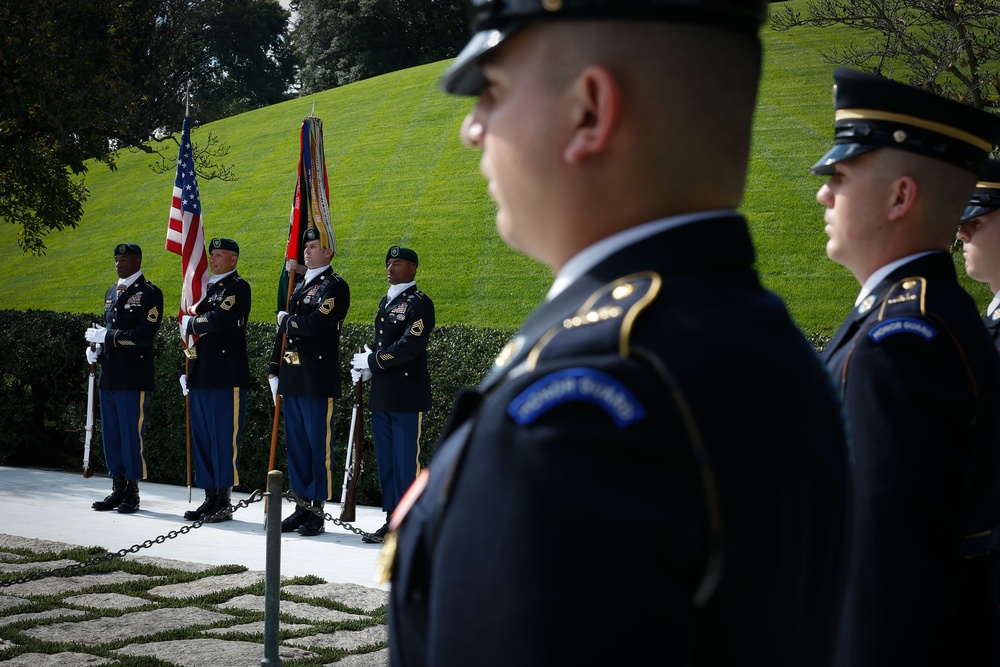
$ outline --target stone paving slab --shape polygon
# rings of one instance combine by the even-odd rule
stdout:
[[[382,625],[356,630],[341,630],[331,633],[320,633],[313,635],[286,640],[284,643],[296,646],[314,648],[333,648],[351,651],[367,646],[373,646],[387,642],[387,627]]]
[[[88,615],[87,612],[71,609],[59,608],[40,612],[17,614],[0,618],[0,626],[4,626],[21,621],[29,621],[46,620],[58,618]],[[26,634],[30,633],[30,630],[25,630]]]
[[[265,620],[244,624],[203,630],[201,634],[212,635],[239,634],[255,635],[259,635],[263,636],[265,632]],[[310,629],[312,626],[308,624],[303,624],[287,623],[279,621],[279,632],[290,632]]]
[[[6,573],[15,572],[26,572],[45,571],[58,569],[78,564],[77,561],[66,559],[58,559],[60,560],[20,563],[6,562],[0,563],[0,572]]]
[[[97,586],[105,586],[138,581],[154,581],[163,577],[152,577],[117,571],[106,573],[74,576],[45,578],[34,581],[9,586],[4,589],[8,594],[30,596],[57,595],[74,592]]]
[[[263,655],[263,645],[257,643],[216,639],[188,639],[181,640],[135,644],[113,651],[117,654],[132,656],[151,656],[168,662],[179,667],[261,667]],[[286,661],[315,656],[314,653],[294,647],[280,646],[278,650],[280,661]],[[340,660],[336,665],[343,665]]]
[[[3,662],[4,667],[90,667],[105,665],[117,664],[117,660],[105,658],[84,653],[68,652],[63,652],[55,654],[25,653]]]
[[[10,609],[31,604],[32,601],[21,598],[12,596],[0,595],[0,614]]]
[[[127,609],[157,604],[156,603],[142,598],[115,593],[94,593],[68,597],[63,599],[64,603],[96,609]]]
[[[280,604],[280,615],[303,619],[310,622],[339,622],[357,620],[367,620],[371,617],[354,614],[303,603],[282,600]],[[216,605],[220,608],[232,608],[263,612],[265,600],[264,596],[242,595],[234,598],[224,603]]]
[[[373,652],[359,654],[349,655],[334,663],[329,663],[323,667],[386,667],[389,663],[389,650],[386,648]]]
[[[260,571],[249,571],[240,573],[205,577],[190,582],[158,586],[149,590],[150,594],[160,597],[179,599],[198,597],[214,593],[257,585],[265,581],[265,573]]]
[[[305,585],[292,585],[282,586],[282,592],[306,598],[322,598],[336,601],[353,609],[360,609],[368,613],[373,612],[388,603],[388,592],[382,590],[349,583],[329,583],[325,584]]]
[[[40,640],[73,643],[85,645],[102,645],[147,636],[165,631],[203,625],[209,625],[233,618],[231,616],[194,607],[184,608],[169,608],[131,613],[115,617],[104,617],[85,621],[57,623],[25,630],[24,634]]]

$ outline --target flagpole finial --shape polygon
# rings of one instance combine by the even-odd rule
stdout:
[[[312,104],[312,108],[310,113],[310,117],[314,117],[315,115],[315,100]]]
[[[186,106],[185,111],[185,117],[189,116],[190,100],[190,80],[187,85],[185,96],[185,102]]]

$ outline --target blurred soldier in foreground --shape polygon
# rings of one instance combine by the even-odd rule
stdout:
[[[1000,611],[997,595],[996,531],[1000,516],[1000,362],[972,298],[960,287],[950,251],[958,221],[993,145],[1000,140],[1000,118],[884,77],[840,67],[834,71],[836,131],[833,148],[810,169],[829,179],[816,194],[824,209],[827,257],[850,270],[862,287],[853,308],[822,354],[843,399],[854,460],[857,513],[842,635],[837,644],[844,667],[895,665],[997,665]]]
[[[382,555],[392,571],[388,617],[390,658],[393,665],[533,666],[614,664],[820,666],[830,664],[840,603],[850,498],[848,460],[839,406],[819,357],[791,320],[783,302],[760,285],[748,226],[740,214],[761,63],[760,29],[766,3],[747,0],[585,0],[520,2],[476,2],[472,40],[445,74],[441,86],[450,93],[479,96],[460,133],[466,144],[481,151],[480,168],[498,208],[497,229],[507,244],[549,265],[556,275],[545,302],[522,324],[479,387],[460,396],[436,453],[394,513]]]
[[[107,290],[104,304],[105,321],[103,326],[96,325],[86,331],[88,361],[100,360],[100,411],[105,460],[113,485],[112,492],[104,500],[93,502],[93,509],[100,511],[116,510],[120,513],[133,513],[139,509],[140,501],[138,482],[147,476],[144,446],[145,419],[148,397],[154,387],[153,342],[162,320],[163,298],[161,290],[144,276],[141,270],[142,249],[134,243],[121,243],[114,248],[114,260],[118,281]]]
[[[196,340],[186,347],[187,373],[181,376],[182,389],[189,401],[195,484],[205,490],[205,500],[198,508],[185,512],[184,518],[190,520],[226,521],[233,517],[228,513],[211,520],[220,510],[230,507],[231,488],[239,482],[238,464],[239,446],[246,415],[247,390],[251,382],[246,339],[246,328],[251,306],[251,286],[236,272],[240,249],[236,241],[228,238],[213,238],[209,247],[209,261],[211,272],[206,293],[199,305],[196,316],[184,315],[179,323],[182,336],[186,341]]]
[[[304,259],[307,271],[298,278],[288,303],[288,310],[277,314],[277,336],[269,367],[269,379],[274,397],[281,394],[286,441],[290,489],[301,499],[320,512],[333,492],[331,460],[334,424],[334,402],[341,394],[339,351],[341,328],[349,308],[350,299],[348,283],[329,265],[334,254],[331,248],[323,246],[318,231],[309,228],[304,234]],[[281,522],[282,533],[296,531],[305,536],[315,536],[325,531],[324,519],[297,505],[294,513]],[[282,334],[287,335],[283,353],[281,348]]]

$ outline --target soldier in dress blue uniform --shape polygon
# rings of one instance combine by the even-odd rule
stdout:
[[[185,512],[184,517],[189,520],[226,521],[233,517],[228,513],[216,516],[220,510],[230,507],[231,488],[239,483],[238,461],[240,441],[246,414],[247,391],[251,382],[246,339],[246,327],[251,308],[251,286],[238,274],[239,244],[231,238],[212,238],[209,247],[209,263],[211,272],[206,293],[197,307],[197,314],[181,316],[180,327],[187,359],[186,373],[180,377],[184,394],[188,395],[195,484],[205,490],[205,500],[198,508]]]
[[[392,571],[388,612],[390,661],[395,666],[708,665],[822,666],[830,664],[840,603],[850,501],[848,456],[839,405],[819,356],[791,320],[784,302],[760,285],[748,224],[736,211],[742,201],[761,64],[760,26],[766,15],[765,2],[746,0],[522,0],[475,3],[472,40],[442,77],[445,91],[479,97],[460,130],[466,144],[481,151],[479,166],[497,206],[497,229],[509,245],[551,266],[556,278],[546,298],[508,343],[479,387],[459,395],[436,452],[395,511],[383,547],[383,572]]]
[[[101,501],[93,502],[93,509],[100,511],[116,510],[120,513],[133,513],[140,508],[139,481],[147,477],[144,445],[145,417],[149,395],[154,387],[154,365],[153,342],[162,320],[163,298],[162,291],[141,272],[142,249],[134,243],[121,243],[114,247],[114,259],[118,282],[107,289],[104,307],[105,321],[103,326],[96,325],[86,330],[85,339],[91,344],[87,351],[88,361],[100,360],[99,399],[105,459],[113,484],[112,492]]]
[[[1000,523],[1000,362],[972,298],[960,287],[950,250],[958,221],[991,149],[1000,139],[999,117],[874,74],[839,67],[834,71],[836,120],[834,146],[810,170],[829,179],[816,194],[825,209],[828,257],[850,270],[861,286],[855,305],[822,354],[842,397],[854,459],[856,498],[855,537],[845,607],[840,663],[849,667],[884,665],[997,665],[1000,622],[996,580],[998,571],[995,532]]]
[[[388,249],[385,260],[389,288],[386,296],[381,299],[374,323],[375,352],[367,346],[365,351],[354,355],[352,374],[354,381],[372,379],[369,401],[383,509],[386,513],[386,523],[370,536],[361,538],[366,542],[381,542],[386,533],[391,516],[405,492],[415,479],[419,468],[419,443],[424,414],[431,406],[431,386],[427,360],[427,347],[429,336],[435,325],[434,305],[430,298],[416,287],[415,278],[418,266],[418,256],[414,250],[394,245]]]
[[[1000,279],[1000,212],[1000,160],[990,159],[961,218],[958,237],[962,244],[966,272],[974,279],[988,284],[994,296],[982,319],[993,339],[995,347],[1000,351]]]
[[[288,311],[279,311],[277,337],[269,366],[269,376],[273,389],[282,399],[290,488],[303,500],[320,511],[333,493],[331,459],[334,425],[334,402],[341,394],[339,348],[342,325],[349,309],[350,299],[348,283],[329,266],[334,250],[322,245],[319,233],[310,227],[304,234],[304,259],[307,271],[298,278],[288,304]],[[324,532],[324,519],[298,505],[294,513],[281,522],[282,533],[296,531],[305,536],[313,536]]]

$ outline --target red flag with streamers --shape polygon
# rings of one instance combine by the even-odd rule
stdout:
[[[303,234],[311,227],[319,232],[321,245],[337,251],[336,239],[332,228],[329,204],[329,189],[325,158],[322,120],[313,116],[309,116],[303,119],[300,134],[300,157],[292,208],[290,213],[289,230],[285,256],[285,262],[279,282],[278,297],[278,310],[286,310],[289,290],[289,277],[292,270],[299,272],[304,270],[303,259]]]
[[[196,177],[190,133],[190,119],[187,115],[183,120],[182,132],[167,233],[165,249],[181,256],[183,284],[178,317],[196,314],[198,305],[206,292],[208,276],[208,266],[201,215],[200,195]]]

